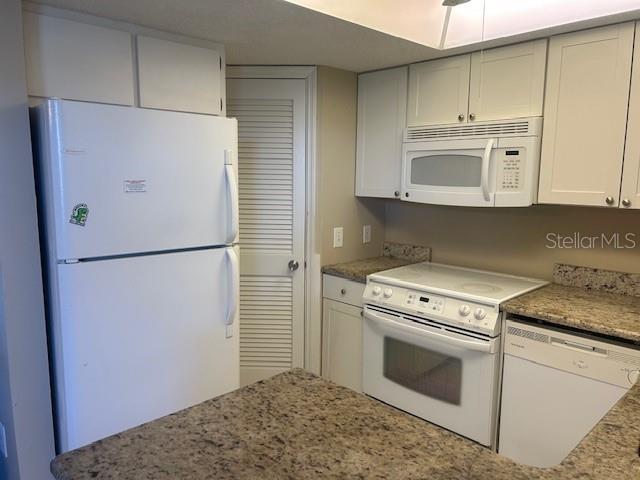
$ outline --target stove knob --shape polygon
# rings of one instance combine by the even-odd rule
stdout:
[[[459,308],[459,314],[465,317],[469,315],[471,311],[470,307],[467,305],[461,305]]]
[[[631,384],[634,385],[640,381],[640,370],[634,370],[628,372],[628,379]]]
[[[372,290],[372,294],[375,296],[379,296],[382,292],[382,291],[381,287],[377,286],[374,286]]]
[[[383,296],[386,298],[390,298],[392,295],[392,289],[388,288],[385,288],[383,292]]]
[[[474,315],[477,320],[481,320],[485,318],[486,316],[486,312],[484,309],[480,308],[476,309],[476,310]]]

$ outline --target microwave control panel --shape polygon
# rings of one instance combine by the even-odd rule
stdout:
[[[524,177],[525,164],[526,158],[526,150],[522,148],[508,148],[499,150],[499,168],[498,189],[501,191],[517,191],[523,188],[522,182]]]

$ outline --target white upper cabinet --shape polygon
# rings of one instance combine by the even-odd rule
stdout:
[[[542,115],[544,89],[547,40],[543,39],[454,57],[430,61],[410,66],[407,117],[407,127],[479,121],[500,120]]]
[[[137,39],[140,94],[140,103],[142,107],[219,115],[222,111],[222,66],[221,57],[218,51],[139,35]]]
[[[547,39],[535,41],[473,53],[471,57],[471,69],[469,91],[469,121],[485,121],[537,116],[542,116],[547,46]]]
[[[411,65],[409,72],[409,86],[407,116],[407,127],[415,126],[445,124],[455,123],[466,120],[468,108],[470,64],[470,55],[464,55],[431,61]]]
[[[29,95],[39,97],[56,97],[68,99],[127,105],[134,105],[134,81],[131,33],[28,12],[24,12],[24,27],[26,70]]]
[[[400,186],[402,139],[405,126],[407,97],[407,67],[362,74],[358,78],[357,148],[356,167],[356,195],[389,198],[399,197]]]
[[[557,36],[550,39],[545,104],[539,196],[539,203],[546,203],[603,206],[618,206],[625,139],[634,32],[634,23],[627,23]]]
[[[620,203],[622,208],[631,208],[640,209],[640,24],[636,24],[635,42],[633,63],[634,67],[632,76],[628,118],[621,193],[621,199]]]

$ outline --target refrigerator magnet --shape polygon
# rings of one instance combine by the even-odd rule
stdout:
[[[89,211],[88,207],[85,203],[81,203],[75,205],[72,211],[71,216],[69,222],[72,224],[85,227]]]

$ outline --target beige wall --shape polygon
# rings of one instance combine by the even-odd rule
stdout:
[[[320,239],[321,264],[324,265],[381,255],[384,236],[384,201],[376,199],[359,199],[354,196],[355,174],[357,89],[357,75],[351,72],[320,66],[317,73],[317,167],[319,186],[317,194],[319,219],[316,224],[319,229],[316,233]],[[335,226],[344,226],[344,247],[333,249],[333,230]],[[362,227],[365,223],[372,225],[372,241],[368,244],[362,244]]]
[[[386,213],[386,240],[426,245],[433,248],[433,261],[506,272],[549,279],[555,262],[561,262],[631,272],[640,273],[640,211],[541,205],[519,209],[446,207],[396,202],[388,202]],[[623,237],[626,233],[635,233],[636,249],[615,249],[611,247],[588,249],[546,249],[548,232],[571,236],[575,231],[585,236],[618,233]]]

